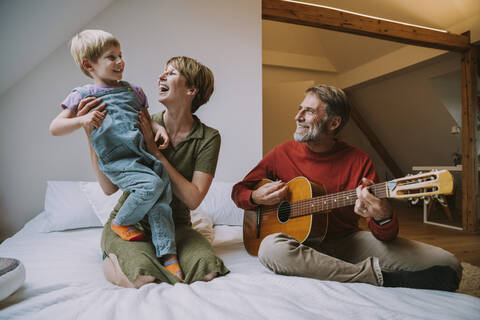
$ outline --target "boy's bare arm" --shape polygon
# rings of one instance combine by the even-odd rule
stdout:
[[[77,114],[74,112],[68,109],[63,110],[51,123],[49,129],[51,134],[55,136],[59,136],[68,134],[82,127],[85,128],[98,128],[104,120],[107,111],[105,110],[106,104],[104,103],[97,106],[102,100],[100,98],[88,97],[81,101],[78,107]]]
[[[50,133],[54,136],[60,136],[68,134],[82,127],[80,118],[76,117],[76,114],[72,111],[68,109],[64,109],[56,118],[52,120],[49,129]]]

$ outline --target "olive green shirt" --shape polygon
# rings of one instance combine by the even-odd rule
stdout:
[[[200,121],[199,118],[193,115],[194,119],[192,130],[185,140],[174,146],[170,143],[167,148],[161,151],[172,166],[191,183],[194,171],[199,171],[210,174],[214,177],[216,169],[221,142],[220,134],[217,130],[207,126]],[[173,219],[176,225],[191,225],[190,215],[190,211],[186,205],[174,195],[171,204]],[[152,115],[152,119],[161,125],[165,126],[163,118],[165,111]]]

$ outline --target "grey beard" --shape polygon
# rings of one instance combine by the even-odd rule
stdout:
[[[307,132],[306,134],[302,134],[295,132],[293,136],[295,141],[298,142],[308,142],[312,141],[312,137],[313,139],[311,132]]]
[[[298,134],[296,130],[293,135],[295,141],[298,142],[312,142],[317,140],[321,137],[323,132],[325,131],[324,129],[324,125],[327,121],[322,121],[316,125],[313,126],[313,128],[309,128],[308,132],[304,134],[299,133]]]

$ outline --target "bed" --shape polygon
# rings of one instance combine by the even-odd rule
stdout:
[[[242,244],[242,211],[235,207],[229,197],[232,183],[215,182],[199,209],[192,213],[194,226],[212,242],[215,250],[231,271],[228,275],[207,282],[198,282],[190,285],[148,284],[137,290],[116,287],[105,280],[101,271],[102,256],[99,246],[102,224],[119,194],[107,197],[102,194],[96,182],[50,181],[47,186],[44,211],[27,223],[20,231],[0,245],[0,257],[16,258],[22,262],[26,271],[26,280],[18,290],[0,303],[0,319],[147,319],[154,318],[177,319],[433,319],[480,319],[480,299],[465,294],[401,288],[386,288],[357,283],[350,284],[276,275],[264,268],[256,257],[249,256]]]

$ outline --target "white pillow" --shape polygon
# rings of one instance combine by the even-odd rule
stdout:
[[[81,182],[81,188],[85,194],[85,195],[92,206],[93,210],[102,223],[105,224],[110,216],[110,214],[117,203],[122,193],[121,189],[109,196],[104,194],[98,182]],[[192,223],[192,227],[203,235],[208,241],[212,242],[215,234],[213,228],[213,223],[211,218],[201,210],[199,209],[191,212]]]
[[[215,182],[214,180],[205,198],[197,209],[192,211],[192,218],[195,214],[199,213],[210,218],[214,225],[243,225],[243,210],[238,208],[231,199],[231,191],[234,183],[228,182]],[[120,190],[110,196],[104,194],[98,182],[81,182],[80,186],[83,191],[95,214],[102,224],[105,224],[122,193]]]
[[[98,182],[81,182],[80,186],[94,213],[103,226],[107,221],[113,209],[114,208],[123,192],[120,190],[109,196],[105,195]]]
[[[45,232],[60,231],[72,229],[101,226],[100,221],[95,214],[90,204],[80,188],[82,182],[74,181],[47,181],[47,185],[44,205],[46,222],[42,231]]]
[[[102,223],[104,225],[107,221],[113,208],[114,208],[123,192],[120,190],[109,196],[105,195],[98,182],[81,182],[81,188],[90,203],[95,213]],[[210,217],[200,209],[191,212],[192,227],[201,233],[205,238],[211,242],[213,241],[214,237],[213,223]]]
[[[206,196],[200,205],[196,210],[200,210],[211,218],[214,225],[243,225],[243,210],[237,207],[231,198],[231,194],[234,183],[230,182],[219,182],[213,181],[211,186]]]

